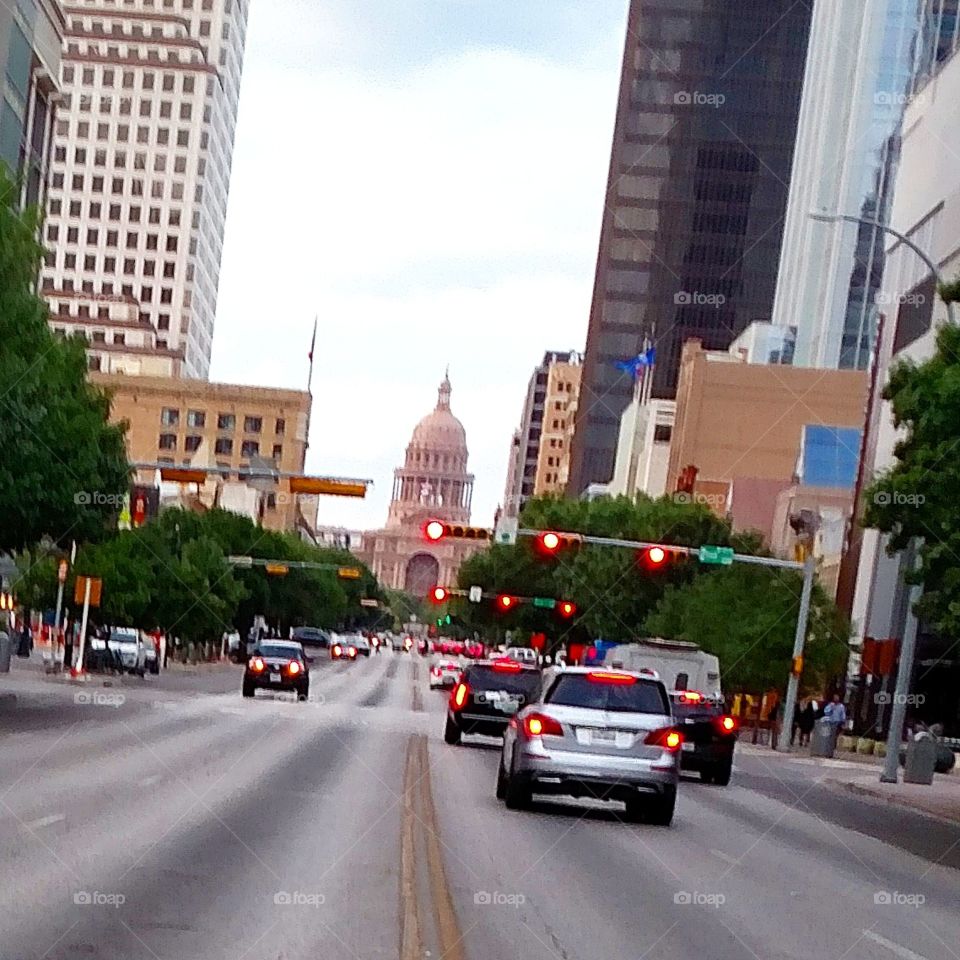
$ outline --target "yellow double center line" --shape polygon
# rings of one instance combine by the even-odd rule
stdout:
[[[401,822],[400,891],[400,960],[422,960],[425,952],[425,899],[430,899],[440,960],[465,960],[464,944],[445,873],[439,834],[439,827],[431,787],[427,737],[423,735],[412,735],[407,742]],[[427,883],[419,884],[421,854],[425,862]]]

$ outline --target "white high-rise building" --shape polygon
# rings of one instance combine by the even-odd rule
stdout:
[[[93,328],[90,301],[138,303],[139,320],[155,329],[157,350],[182,353],[184,375],[208,377],[247,22],[250,0],[78,0],[65,6],[67,25],[62,72],[64,103],[57,116],[45,238],[50,251],[41,282],[61,306],[65,295],[77,294],[77,316]]]

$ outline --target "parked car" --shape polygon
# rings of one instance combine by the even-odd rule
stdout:
[[[323,649],[328,649],[330,644],[330,634],[326,631],[320,628],[309,626],[301,626],[293,628],[291,640],[301,643],[304,647],[311,646],[317,647]]]
[[[108,634],[107,645],[109,649],[118,655],[124,671],[143,677],[148,669],[148,658],[151,654],[155,656],[155,648],[152,640],[145,637],[140,630],[130,627],[111,627]]]

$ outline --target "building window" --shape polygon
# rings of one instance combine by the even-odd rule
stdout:
[[[283,452],[283,448],[282,444],[276,444],[273,446],[272,457],[274,460],[279,461],[282,457]]]
[[[234,414],[220,413],[218,416],[218,422],[217,424],[218,430],[234,430],[236,425],[236,419]]]
[[[266,502],[267,508],[271,510],[275,510],[277,504],[276,497],[276,493],[268,493],[266,498]]]
[[[669,425],[661,425],[663,424],[654,426],[654,442],[663,442],[667,443],[671,441],[672,427]]]
[[[202,437],[198,435],[190,435],[185,438],[185,450],[192,453],[198,449],[202,440]]]
[[[249,433],[261,433],[262,429],[262,417],[246,416],[244,420],[244,432]]]
[[[215,443],[215,454],[220,455],[225,455],[229,456],[233,454],[233,440],[229,438],[218,438]]]
[[[187,416],[187,426],[193,428],[203,428],[205,425],[205,411],[197,410],[189,410]]]
[[[243,440],[241,448],[241,455],[244,457],[251,457],[259,455],[259,445],[258,441],[248,440]]]
[[[177,446],[177,438],[175,434],[166,433],[159,436],[159,449],[164,450],[175,450]]]
[[[175,426],[179,424],[179,410],[174,408],[164,408],[161,413],[161,423],[165,426]]]
[[[285,419],[281,418],[277,418],[275,426],[275,432],[277,436],[283,436],[285,433]]]

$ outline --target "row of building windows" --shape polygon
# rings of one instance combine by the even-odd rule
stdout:
[[[127,123],[112,124],[104,121],[96,124],[96,140],[101,142],[124,143],[130,142],[131,132],[131,125]],[[155,139],[151,142],[149,126],[138,125],[136,129],[136,142],[145,145],[153,143],[159,146],[168,146],[171,142],[171,127],[157,127]],[[81,141],[91,139],[91,121],[81,120],[76,123],[75,139]],[[180,129],[176,131],[176,146],[188,147],[190,143],[189,129]],[[66,138],[70,136],[70,120],[58,120],[56,133],[59,138]],[[205,150],[209,142],[208,132],[201,135],[201,148]]]
[[[163,408],[160,417],[161,425],[166,426],[178,426],[181,418],[181,411],[177,408]],[[200,410],[188,410],[186,416],[187,426],[191,428],[202,428],[206,426],[206,411]],[[244,419],[244,433],[260,434],[263,429],[263,416],[247,415]],[[217,429],[223,431],[231,431],[236,429],[237,418],[235,414],[229,413],[219,413],[217,419]],[[275,418],[274,431],[277,436],[284,436],[286,423],[285,418]]]
[[[140,178],[132,178],[128,181],[121,177],[112,177],[111,182],[111,191],[113,195],[130,195],[136,197],[144,197],[144,180]],[[161,200],[167,197],[166,181],[154,179],[149,185],[151,198]],[[102,175],[93,175],[89,181],[91,193],[106,193],[106,177]],[[169,198],[173,200],[183,200],[185,187],[183,181],[173,181],[170,185]],[[84,174],[73,174],[71,178],[71,190],[80,192],[86,189],[87,180]],[[52,174],[51,185],[53,189],[63,190],[65,185],[65,174],[59,171]],[[203,188],[198,185],[196,189],[198,193],[196,200],[200,199],[199,193]]]
[[[124,218],[124,211],[128,221],[132,223],[140,223],[143,209],[139,204],[133,204],[126,207],[120,203],[111,203],[107,205],[108,219],[112,222],[121,222]],[[90,201],[87,206],[87,219],[102,220],[104,204],[100,201]],[[62,198],[54,198],[48,202],[48,212],[52,218],[65,215]],[[82,200],[69,201],[66,213],[69,217],[78,219],[84,216]],[[181,226],[182,210],[178,207],[168,208],[167,221],[169,226]],[[159,226],[162,221],[162,207],[150,206],[148,210],[147,222]],[[200,211],[194,211],[191,220],[192,229],[200,229]]]
[[[159,250],[161,237],[157,234],[142,234],[136,231],[127,231],[125,237],[125,248],[133,250],[140,249],[140,241],[144,239],[144,250]],[[51,223],[47,229],[46,235],[48,242],[75,245],[80,243],[79,227],[66,227],[61,238],[60,225]],[[176,253],[179,246],[178,235],[171,234],[163,237],[163,245],[167,253]],[[108,230],[103,233],[107,248],[118,248],[120,239],[119,230]],[[91,227],[86,229],[85,242],[89,245],[98,245],[100,237],[99,228]],[[173,267],[172,261],[166,266]]]
[[[74,151],[74,164],[85,165],[92,159],[94,167],[104,168],[108,167],[109,151],[105,148],[90,150],[86,147],[76,147]],[[112,168],[122,170],[130,169],[146,171],[147,167],[148,155],[146,151],[137,151],[132,154],[133,162],[132,168],[128,167],[128,153],[124,150],[116,150],[113,155]],[[153,168],[155,172],[167,172],[169,154],[162,152],[153,153]],[[183,174],[187,172],[187,155],[178,153],[173,159],[173,172]],[[67,164],[67,149],[62,144],[54,149],[54,163]],[[202,176],[205,170],[205,161],[202,157],[198,162],[198,173]]]
[[[234,451],[234,441],[230,438],[216,438],[214,454],[224,456],[232,456]],[[158,448],[165,451],[175,451],[178,446],[178,438],[176,434],[170,433],[161,433],[159,437]],[[240,448],[241,456],[246,457],[260,456],[260,446],[258,441],[250,440],[243,440]],[[187,435],[184,439],[184,451],[189,452],[195,452],[199,447],[203,439],[201,435]],[[273,446],[272,459],[277,460],[281,459],[283,451],[282,445],[278,444]]]
[[[85,94],[64,94],[62,107],[69,111],[75,102],[80,113],[98,112],[102,114],[111,114],[115,98],[109,95],[93,96]],[[137,114],[140,118],[149,119],[153,117],[153,101],[149,98],[143,98],[136,101],[138,103]],[[134,97],[120,97],[116,99],[120,116],[131,116],[133,111]],[[160,100],[159,104],[158,117],[162,119],[172,119],[173,103],[168,100]],[[190,121],[193,115],[192,103],[184,102],[179,104],[179,120]],[[94,110],[96,104],[98,109]]]

